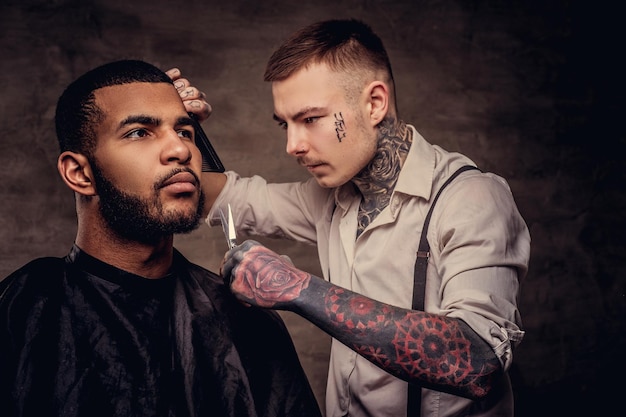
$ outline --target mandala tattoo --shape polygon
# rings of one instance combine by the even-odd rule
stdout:
[[[466,379],[472,369],[470,362],[470,350],[469,345],[460,328],[451,325],[440,317],[432,316],[427,320],[420,319],[414,314],[408,313],[403,319],[396,322],[397,331],[393,342],[396,348],[396,363],[404,369],[407,373],[413,377],[421,376],[433,383],[441,383],[452,380],[457,383]]]
[[[391,310],[386,306],[381,310],[375,308],[375,302],[369,298],[348,292],[341,288],[333,286],[325,296],[325,310],[333,325],[349,333],[357,335],[372,331],[376,332],[390,324]]]
[[[384,368],[385,368],[391,365],[391,359],[385,354],[381,348],[376,348],[371,346],[361,345],[355,346],[355,351],[372,362]]]
[[[478,397],[486,395],[491,372],[497,369],[497,364],[473,358],[471,342],[465,333],[461,324],[454,320],[436,315],[399,309],[341,288],[332,286],[325,296],[324,309],[337,338],[345,340],[360,355],[389,372],[406,380],[418,380],[428,385],[440,387],[451,387]]]

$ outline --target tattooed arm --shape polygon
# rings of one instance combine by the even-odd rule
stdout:
[[[254,241],[248,240],[226,254],[222,268],[222,273],[230,283],[231,289],[239,300],[255,306],[292,311],[302,316],[385,371],[406,381],[418,383],[425,387],[474,399],[479,399],[487,395],[496,379],[501,373],[501,365],[490,346],[461,320],[417,311],[408,310],[382,303],[334,285],[320,278],[299,270],[268,249]]]

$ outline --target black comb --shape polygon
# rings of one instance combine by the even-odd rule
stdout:
[[[202,155],[202,172],[225,172],[225,169],[220,159],[201,126],[196,117],[193,113],[189,113],[195,131],[196,145],[199,149]]]

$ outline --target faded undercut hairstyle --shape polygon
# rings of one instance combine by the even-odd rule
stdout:
[[[122,85],[136,82],[159,83],[167,83],[172,84],[170,77],[155,66],[139,60],[122,60],[102,65],[89,71],[70,84],[63,93],[57,103],[55,119],[57,137],[61,152],[70,151],[82,154],[91,159],[96,145],[95,127],[105,116],[95,103],[95,90],[109,86]]]
[[[269,82],[285,80],[295,73],[311,64],[327,64],[331,70],[356,75],[361,74],[364,69],[373,73],[382,73],[389,79],[381,80],[387,82],[392,90],[392,95],[395,89],[391,65],[385,48],[381,40],[368,25],[360,21],[352,19],[345,20],[330,20],[314,23],[296,32],[281,45],[269,59],[264,76],[264,80]]]

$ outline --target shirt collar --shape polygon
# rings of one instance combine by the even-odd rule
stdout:
[[[398,181],[394,189],[394,193],[401,193],[413,196],[422,197],[428,201],[431,195],[436,158],[436,154],[431,144],[426,141],[411,124],[407,126],[413,131],[413,141],[399,176]],[[358,195],[354,187],[354,185],[351,181],[335,189],[335,198],[336,204],[346,212],[354,197]]]
[[[436,159],[436,154],[431,144],[426,141],[416,130],[412,125],[407,125],[413,131],[413,141],[399,176],[394,192],[399,192],[413,196],[422,197],[427,200],[431,197]]]
[[[334,193],[335,201],[336,205],[340,207],[343,213],[347,212],[350,205],[354,199],[358,194],[353,183],[349,180],[347,183],[341,186],[336,188]]]
[[[175,280],[179,273],[179,265],[181,261],[187,262],[185,258],[174,248],[174,261],[169,273],[163,277],[156,279],[150,279],[125,271],[103,261],[89,254],[80,248],[74,243],[69,253],[65,258],[66,264],[73,264],[85,272],[91,275],[107,281],[126,286],[139,286],[155,288],[174,285],[167,283]]]

